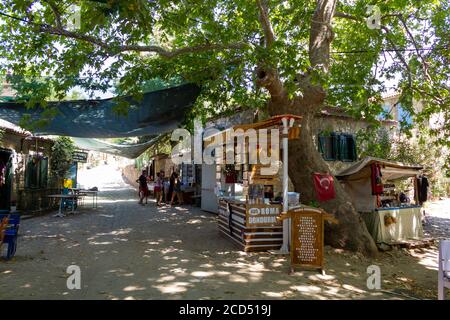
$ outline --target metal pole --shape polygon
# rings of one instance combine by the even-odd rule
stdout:
[[[282,132],[283,154],[283,176],[282,180],[283,198],[283,213],[287,213],[289,208],[288,203],[288,137],[289,129],[288,118],[282,118],[283,128]],[[289,235],[290,219],[283,219],[283,243],[280,249],[280,253],[285,254],[289,254]]]

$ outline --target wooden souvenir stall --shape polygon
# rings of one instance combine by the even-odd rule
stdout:
[[[298,138],[300,132],[299,123],[301,117],[292,115],[280,115],[262,122],[245,125],[238,125],[226,130],[204,137],[205,146],[217,145],[218,141],[223,145],[222,154],[215,154],[216,160],[216,192],[219,204],[218,223],[220,233],[238,245],[245,251],[256,251],[277,250],[281,248],[286,241],[287,233],[286,226],[277,218],[288,209],[287,166],[281,165],[279,160],[275,170],[269,169],[271,165],[264,165],[260,163],[261,153],[268,149],[271,156],[275,151],[279,153],[278,160],[282,158],[282,163],[287,164],[287,153],[288,139]],[[249,129],[255,130],[256,134],[243,140],[246,147],[242,150],[241,145],[230,133],[240,129],[247,133]],[[226,158],[231,153],[239,160],[233,164],[227,164],[219,161]],[[267,129],[267,148],[262,148],[260,133],[265,134],[261,129]],[[279,145],[272,149],[271,140],[271,134],[279,134]],[[258,158],[257,163],[248,160]],[[278,129],[277,133],[270,130]]]
[[[416,177],[420,175],[423,166],[412,165],[375,158],[367,157],[336,175],[344,189],[351,197],[356,209],[360,214],[376,243],[380,247],[401,243],[410,240],[419,240],[423,238],[421,203],[413,197],[417,192]],[[379,190],[374,190],[372,173],[374,164],[378,167],[380,172]]]

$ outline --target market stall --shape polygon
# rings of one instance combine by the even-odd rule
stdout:
[[[379,247],[400,243],[407,240],[417,240],[423,238],[421,205],[422,201],[419,196],[424,191],[420,189],[421,181],[426,178],[421,174],[422,166],[412,165],[371,157],[367,157],[336,175],[342,186],[351,197],[355,207],[365,222],[370,233]],[[422,189],[428,187],[422,183]]]
[[[215,191],[219,202],[218,223],[219,229],[222,234],[236,243],[246,251],[256,251],[277,250],[281,248],[284,253],[288,253],[289,237],[289,218],[282,222],[278,218],[282,212],[287,212],[289,208],[288,197],[288,181],[287,166],[279,164],[287,164],[287,155],[288,140],[297,138],[300,132],[298,123],[301,117],[292,115],[280,115],[261,122],[244,125],[237,125],[229,129],[204,136],[205,146],[210,146],[220,141],[221,151],[215,153],[216,162],[215,169],[216,186]],[[269,164],[261,164],[260,160],[263,153],[273,156],[276,151],[278,153],[276,170]],[[234,164],[228,164],[224,161],[230,153],[238,159]],[[272,134],[278,134],[281,142],[278,146],[272,144]],[[240,141],[234,133],[239,131],[247,137]],[[293,194],[297,201],[294,205],[298,205],[298,197]],[[261,143],[265,136],[267,144]],[[256,163],[249,160],[258,158]]]

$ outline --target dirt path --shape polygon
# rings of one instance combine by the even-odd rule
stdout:
[[[0,261],[0,299],[217,299],[265,299],[269,298],[298,299],[401,299],[406,297],[366,289],[367,265],[376,264],[382,268],[382,289],[410,296],[424,298],[436,298],[435,248],[415,252],[395,251],[382,255],[375,261],[326,247],[326,276],[305,270],[288,276],[288,262],[285,257],[261,253],[246,254],[238,250],[227,240],[219,236],[214,216],[191,206],[157,209],[153,201],[146,206],[137,205],[136,191],[123,182],[119,172],[107,166],[92,169],[89,183],[95,183],[100,189],[99,208],[95,210],[89,209],[89,203],[75,215],[59,219],[49,215],[23,221],[16,258],[8,262]],[[68,290],[66,286],[66,267],[73,264],[81,268],[82,290]]]

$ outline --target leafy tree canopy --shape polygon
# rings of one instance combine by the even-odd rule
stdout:
[[[269,97],[269,93],[256,82],[257,71],[260,66],[275,68],[291,98],[305,93],[296,85],[300,75],[308,72],[328,93],[326,103],[339,106],[356,116],[375,121],[381,111],[380,96],[387,89],[402,91],[401,104],[419,121],[425,121],[440,113],[442,120],[434,132],[440,134],[440,143],[449,144],[450,121],[449,98],[449,72],[450,6],[447,1],[429,0],[394,0],[386,1],[352,0],[292,0],[288,1],[246,0],[185,0],[181,1],[119,0],[78,1],[32,0],[3,0],[0,5],[0,52],[2,73],[10,72],[22,95],[35,102],[45,99],[53,93],[62,100],[70,88],[81,87],[92,93],[98,90],[104,91],[116,86],[120,93],[137,94],[156,79],[170,83],[174,78],[202,84],[202,93],[192,116],[206,116],[239,106],[264,108]],[[325,2],[336,6],[335,13],[326,35],[332,42],[325,64],[308,54],[312,36],[316,31],[312,19],[318,4],[326,8]],[[376,4],[380,10],[380,28],[369,28],[367,24],[367,6]],[[425,101],[423,109],[419,112],[412,108],[413,99]],[[395,88],[387,88],[387,83],[394,83]]]

